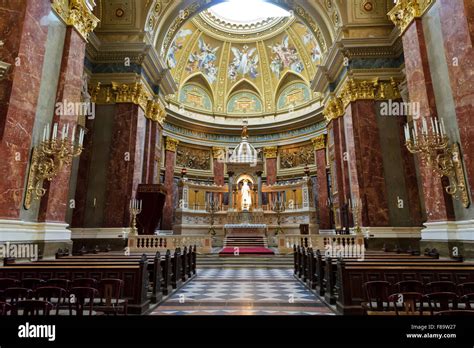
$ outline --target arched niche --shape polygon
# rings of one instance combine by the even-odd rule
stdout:
[[[231,95],[227,103],[227,107],[226,109],[228,114],[233,115],[261,114],[263,111],[263,104],[261,98],[254,92],[250,90],[242,90],[244,91],[239,91]]]
[[[212,91],[207,84],[206,80],[200,73],[192,78],[187,80],[180,89],[179,96],[179,101],[180,105],[191,107],[200,110],[208,112],[213,112],[213,104]]]

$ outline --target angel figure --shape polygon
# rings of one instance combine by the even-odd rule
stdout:
[[[243,76],[249,74],[251,78],[256,78],[258,75],[257,66],[259,61],[259,57],[256,53],[256,48],[249,48],[246,44],[241,52],[238,48],[232,47],[231,49],[233,53],[234,58],[229,68],[229,76],[231,80],[235,80],[239,74]]]

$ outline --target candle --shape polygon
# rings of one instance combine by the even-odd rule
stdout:
[[[434,118],[432,116],[430,119],[431,123],[432,130],[435,134],[436,133],[435,124]]]
[[[46,127],[47,131],[46,138],[48,140],[50,140],[50,124],[48,123]]]
[[[73,129],[71,140],[72,144],[73,143],[75,142],[75,138],[76,126],[74,126]]]
[[[56,140],[57,137],[58,125],[59,124],[55,123],[53,129],[53,140]]]
[[[423,118],[422,121],[422,134],[423,132],[426,136],[428,133],[428,128],[426,120],[426,118]]]
[[[446,135],[446,130],[444,122],[444,120],[445,119],[441,118],[441,131],[443,136]]]
[[[410,141],[410,136],[409,125],[407,124],[406,123],[404,128],[405,134],[405,139],[407,142]]]
[[[436,134],[439,135],[440,133],[439,126],[438,122],[439,123],[438,119],[435,120]]]
[[[46,141],[46,135],[47,131],[45,126],[43,132],[43,141]]]
[[[416,120],[412,123],[414,123],[414,128],[413,126],[414,134],[414,138],[416,139],[418,137],[417,128]]]

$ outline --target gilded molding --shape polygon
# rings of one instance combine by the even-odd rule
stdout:
[[[213,147],[212,150],[213,158],[216,159],[224,159],[225,157],[225,148],[221,147]]]
[[[90,86],[89,91],[92,102],[98,104],[131,103],[140,106],[143,110],[147,118],[158,123],[163,124],[166,117],[166,112],[164,107],[160,101],[158,100],[150,93],[142,82],[128,83],[130,84],[112,82],[112,84],[104,86],[100,82],[95,86]]]
[[[267,159],[272,159],[277,158],[278,152],[278,147],[274,146],[270,147],[265,147],[263,150],[264,157]]]
[[[399,83],[392,79],[389,81],[380,81],[377,79],[373,81],[361,80],[356,80],[352,78],[347,80],[341,88],[337,96],[332,96],[326,104],[323,113],[328,122],[344,115],[346,107],[352,102],[359,100],[380,100],[401,99],[400,91],[398,87]]]
[[[388,14],[388,15],[396,27],[400,29],[401,36],[411,23],[417,18],[421,18],[429,9],[434,3],[434,0],[399,0],[392,9]]]
[[[166,148],[165,146],[166,151],[176,152],[177,151],[178,143],[179,145],[179,140],[173,138],[167,137],[166,140]]]
[[[325,134],[323,134],[319,136],[312,139],[312,143],[315,151],[322,150],[326,148],[326,138]]]
[[[88,36],[97,26],[100,20],[92,13],[92,9],[88,6],[88,2],[85,0],[52,0],[52,8],[63,21],[69,26],[73,26],[86,41],[88,40]]]
[[[0,61],[0,81],[4,78],[6,74],[10,67],[10,64],[8,64],[2,61]]]

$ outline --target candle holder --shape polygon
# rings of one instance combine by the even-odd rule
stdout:
[[[445,189],[448,194],[461,201],[462,205],[467,209],[471,203],[467,189],[459,144],[455,142],[451,144],[444,125],[444,121],[439,122],[437,118],[430,118],[431,126],[431,130],[429,129],[427,119],[423,118],[421,122],[421,129],[418,129],[417,121],[413,120],[413,125],[410,129],[409,123],[405,125],[405,134],[406,146],[410,153],[415,154],[419,154],[421,158],[427,165],[431,167],[434,173],[441,178],[442,176],[449,178],[449,184]]]
[[[131,217],[130,230],[130,236],[134,236],[138,235],[137,225],[136,224],[137,220],[136,219],[137,215],[141,213],[142,211],[142,202],[141,200],[131,199],[129,209]]]
[[[275,233],[275,235],[278,235],[283,232],[281,226],[281,217],[282,213],[286,210],[285,205],[285,203],[279,198],[277,198],[277,200],[273,202],[272,209],[277,215],[277,229]]]
[[[30,209],[33,199],[38,200],[45,196],[46,190],[43,186],[44,180],[51,181],[59,174],[65,165],[70,165],[74,157],[80,156],[83,150],[83,142],[85,131],[81,126],[77,141],[76,138],[76,125],[73,129],[71,138],[69,138],[69,123],[63,126],[61,138],[58,138],[58,123],[53,125],[53,133],[51,137],[49,124],[44,128],[42,141],[37,147],[33,147],[24,205],[25,209]]]
[[[362,210],[362,204],[361,200],[355,200],[351,203],[350,201],[348,206],[351,210],[353,216],[354,224],[356,235],[360,235],[362,234],[362,230],[360,226],[360,221],[359,217]]]
[[[214,226],[215,220],[215,213],[219,211],[219,201],[213,198],[211,198],[208,203],[207,205],[207,209],[206,209],[210,214],[210,225],[209,234],[213,237],[215,237],[216,233]]]

